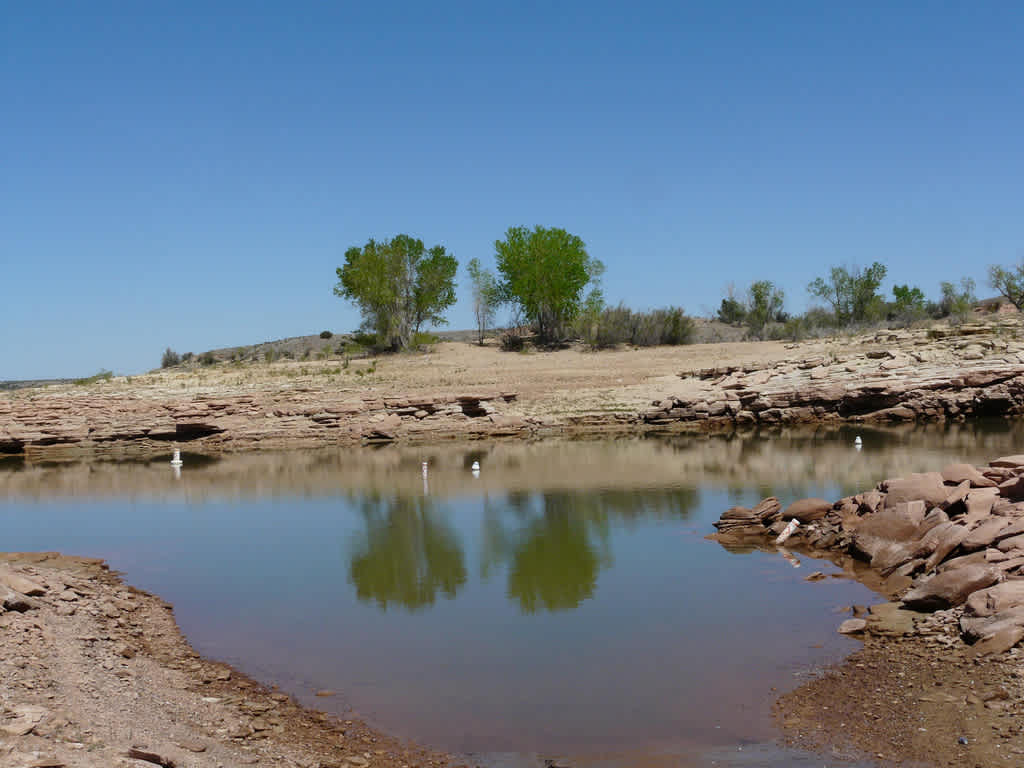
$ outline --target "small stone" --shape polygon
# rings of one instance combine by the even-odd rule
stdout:
[[[812,582],[823,580],[826,578],[825,573],[818,571],[816,571],[805,577],[805,581]]]
[[[837,631],[842,634],[856,634],[864,632],[867,626],[867,622],[865,619],[854,618],[848,619],[841,623]]]

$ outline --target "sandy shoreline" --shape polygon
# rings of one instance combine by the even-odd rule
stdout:
[[[93,767],[158,765],[200,768],[229,765],[318,766],[424,766],[458,765],[449,756],[403,743],[355,719],[341,719],[299,706],[292,697],[256,682],[228,666],[199,657],[179,631],[171,607],[157,597],[126,585],[99,560],[46,553],[0,553],[0,588],[8,608],[0,612],[0,766],[12,768],[72,766]],[[132,749],[149,754],[151,758],[129,758]],[[33,594],[12,594],[11,584]]]

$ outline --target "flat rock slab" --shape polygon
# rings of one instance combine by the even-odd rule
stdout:
[[[867,620],[867,631],[872,634],[886,636],[901,636],[913,634],[915,630],[914,621],[920,615],[915,612],[904,608],[898,603],[890,602],[871,606],[869,616]]]
[[[912,610],[929,612],[957,606],[965,602],[970,594],[978,590],[987,588],[999,581],[1000,571],[990,566],[973,565],[966,566],[940,573],[921,583],[909,591],[903,598],[904,605]]]
[[[1020,605],[1024,605],[1024,580],[1010,580],[973,593],[968,598],[965,605],[965,614],[981,617],[986,617]]]
[[[867,620],[858,618],[852,618],[844,621],[839,626],[837,631],[842,634],[858,634],[864,632],[868,624]]]

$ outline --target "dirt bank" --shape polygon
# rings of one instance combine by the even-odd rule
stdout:
[[[448,438],[531,437],[580,432],[729,429],[761,425],[846,421],[934,421],[1024,413],[1024,335],[1019,317],[958,326],[898,331],[790,344],[779,342],[728,343],[592,352],[580,348],[520,354],[462,343],[441,343],[430,354],[391,356],[344,366],[337,361],[219,364],[214,366],[160,371],[129,379],[120,377],[79,386],[64,384],[0,393],[0,453],[45,457],[70,452],[141,456],[180,447],[205,452],[350,444],[371,441],[434,442]]]
[[[400,743],[356,720],[340,720],[298,706],[290,697],[251,680],[224,665],[200,659],[180,634],[170,606],[156,597],[127,586],[98,560],[46,554],[2,553],[0,563],[0,766],[11,768],[74,766],[84,768],[171,766],[190,768],[248,765],[353,768],[373,766],[452,766],[448,756]]]

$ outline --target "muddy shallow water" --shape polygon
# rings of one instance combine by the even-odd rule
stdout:
[[[836,572],[828,563],[800,559],[799,566],[775,553],[732,554],[703,538],[724,508],[775,494],[785,503],[810,494],[834,498],[889,476],[1019,451],[1019,427],[998,423],[966,428],[862,431],[864,448],[855,450],[852,430],[585,442],[507,443],[246,455],[213,459],[186,454],[180,477],[163,457],[136,463],[0,464],[0,493],[5,549],[52,549],[107,558],[128,580],[173,602],[181,627],[200,653],[228,661],[331,712],[355,710],[387,730],[450,751],[472,753],[491,765],[535,764],[532,755],[572,757],[573,764],[797,765],[817,759],[776,750],[769,708],[772,698],[857,646],[834,632],[851,604],[874,601],[865,587],[842,578],[805,582],[810,571]],[[340,694],[314,698],[324,688]]]

